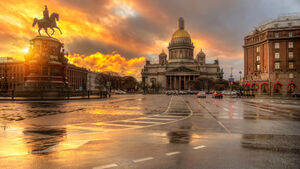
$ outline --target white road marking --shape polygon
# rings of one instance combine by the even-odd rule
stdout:
[[[123,127],[132,128],[139,127],[139,125],[137,124],[132,124],[128,125],[124,124],[110,123],[104,123],[100,124],[96,124],[100,126],[100,125],[107,126],[119,127]]]
[[[144,158],[133,160],[134,163],[136,163],[150,160],[155,159],[152,157],[148,157]]]
[[[145,118],[143,119],[152,120],[159,120],[163,121],[164,120],[169,121],[170,120],[174,120],[174,119],[160,118],[156,118],[148,117],[150,118]]]
[[[118,165],[114,163],[112,164],[110,164],[101,166],[93,167],[93,169],[105,169],[114,167],[118,167]]]
[[[173,118],[171,117],[178,118],[178,116],[166,115],[155,115],[151,117],[159,117],[157,118],[162,117],[168,117]]]
[[[140,123],[144,123],[155,124],[162,123],[160,122],[146,121],[138,120],[134,121],[136,120],[127,120],[126,122]]]
[[[165,154],[168,156],[172,156],[173,155],[180,154],[180,152],[170,152]]]
[[[207,146],[202,145],[200,146],[193,147],[193,149],[198,149],[206,147]]]
[[[226,111],[228,111],[230,110],[226,108],[222,108]]]

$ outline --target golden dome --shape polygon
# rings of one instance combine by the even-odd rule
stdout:
[[[174,33],[172,36],[172,39],[179,38],[190,38],[190,36],[188,32],[183,29],[179,29],[175,32]]]

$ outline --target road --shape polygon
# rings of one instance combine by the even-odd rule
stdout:
[[[300,168],[300,100],[263,99],[259,98],[246,99],[234,98],[214,99],[209,96],[205,99],[198,99],[194,96],[136,95],[119,95],[106,100],[90,100],[33,102],[0,102],[1,133],[0,138],[0,168],[20,168],[24,169],[55,168],[69,169],[74,168],[84,169],[119,168],[153,169],[168,168],[188,169],[209,168],[229,168],[233,169],[248,168]]]

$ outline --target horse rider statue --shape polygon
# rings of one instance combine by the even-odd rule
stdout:
[[[51,37],[48,33],[47,29],[49,28],[53,31],[51,35],[53,35],[55,31],[54,28],[58,29],[60,31],[61,35],[62,33],[59,27],[57,27],[56,22],[57,21],[59,21],[59,14],[55,13],[52,13],[49,18],[49,12],[47,7],[45,4],[45,10],[43,12],[43,19],[40,19],[40,20],[36,18],[34,18],[33,27],[37,24],[39,29],[38,30],[39,35],[41,36],[40,30],[43,28],[48,36]]]
[[[43,19],[46,21],[50,21],[49,12],[46,4],[45,6],[45,10],[43,12]]]

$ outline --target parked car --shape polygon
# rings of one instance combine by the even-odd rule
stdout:
[[[227,90],[222,92],[224,96],[230,96],[232,92],[232,91]]]
[[[215,92],[211,90],[209,91],[207,91],[206,94],[213,94]]]
[[[212,96],[214,98],[223,98],[223,93],[219,91],[215,91]]]
[[[202,91],[201,91],[199,93],[198,91],[197,98],[206,98],[206,92]]]
[[[118,90],[114,93],[117,94],[126,94],[126,92],[121,90]]]
[[[232,98],[236,98],[240,96],[239,95],[238,92],[234,91],[232,91],[230,95]]]
[[[295,92],[291,93],[291,96],[294,97],[300,97],[300,91]]]

